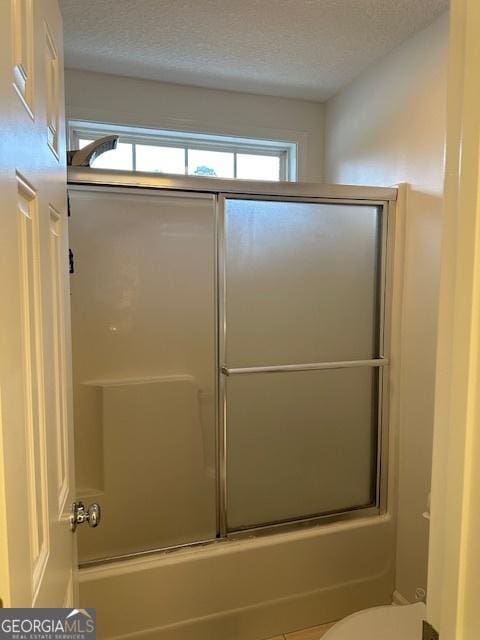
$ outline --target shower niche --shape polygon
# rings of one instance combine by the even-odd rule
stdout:
[[[69,169],[70,243],[76,263],[71,285],[74,404],[78,498],[100,503],[103,513],[99,528],[78,530],[80,563],[85,565],[169,549],[379,513],[385,508],[388,356],[389,257],[395,190],[295,184],[232,182],[204,178],[175,180],[149,174],[126,174],[87,169]]]

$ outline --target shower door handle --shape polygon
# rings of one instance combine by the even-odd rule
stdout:
[[[72,506],[70,518],[70,529],[74,532],[79,524],[80,525],[86,523],[93,528],[99,525],[101,518],[101,509],[99,504],[93,503],[87,507],[80,501],[72,503]]]

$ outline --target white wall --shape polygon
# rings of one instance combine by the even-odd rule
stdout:
[[[401,182],[410,184],[407,197],[403,305],[399,432],[397,559],[396,588],[411,601],[414,597],[415,587],[426,586],[428,541],[428,523],[420,516],[426,507],[430,484],[438,285],[439,281],[441,216],[444,167],[445,108],[448,26],[448,17],[445,15],[370,68],[326,104],[325,178],[327,182],[378,185],[391,185]]]
[[[243,136],[248,137],[286,140],[298,143],[298,167],[300,180],[314,182],[322,179],[324,105],[309,101],[199,88],[75,70],[66,70],[66,102],[67,118],[158,128]]]

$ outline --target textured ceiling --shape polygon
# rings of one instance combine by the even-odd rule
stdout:
[[[66,67],[76,68],[184,84],[265,94],[321,100],[328,98],[372,62],[430,23],[448,7],[448,0],[60,0],[65,26]]]

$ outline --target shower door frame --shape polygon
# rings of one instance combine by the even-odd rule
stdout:
[[[389,464],[389,395],[392,291],[393,287],[393,260],[395,217],[397,188],[281,182],[264,182],[120,171],[75,167],[68,167],[68,187],[111,188],[148,191],[154,190],[211,194],[215,196],[214,267],[215,340],[216,454],[217,461],[216,482],[217,537],[211,539],[146,550],[81,562],[84,567],[182,549],[222,543],[235,539],[249,538],[336,522],[383,515],[387,512]],[[343,368],[361,366],[378,368],[378,385],[376,475],[375,502],[366,506],[354,507],[333,513],[314,515],[271,524],[267,523],[231,532],[227,531],[226,440],[225,403],[225,281],[224,226],[225,204],[228,199],[304,202],[314,204],[339,204],[372,206],[380,208],[381,224],[380,259],[378,311],[378,357],[358,362],[324,363],[320,366],[312,365],[313,369]]]
[[[388,376],[385,372],[389,364],[389,346],[386,308],[387,298],[387,273],[390,269],[387,263],[389,234],[394,227],[389,204],[383,200],[288,196],[220,192],[217,198],[217,284],[216,289],[218,297],[218,370],[217,374],[218,406],[217,432],[219,441],[217,478],[218,486],[218,499],[217,504],[220,537],[235,539],[271,533],[322,523],[332,522],[385,513],[388,483]],[[226,339],[227,329],[226,306],[226,237],[225,233],[226,201],[232,200],[273,201],[312,204],[327,204],[377,207],[380,211],[380,239],[377,248],[379,271],[376,275],[376,289],[379,293],[376,305],[376,318],[375,345],[379,352],[374,358],[356,361],[312,363],[301,365],[279,365],[271,367],[256,367],[226,368]],[[378,369],[378,378],[375,383],[377,400],[376,412],[376,458],[372,464],[375,469],[375,499],[370,504],[345,508],[340,510],[295,517],[277,522],[268,522],[229,530],[227,521],[228,503],[227,460],[227,428],[226,409],[227,405],[226,378],[232,375],[248,375],[252,373],[283,372],[347,369],[352,367]]]

